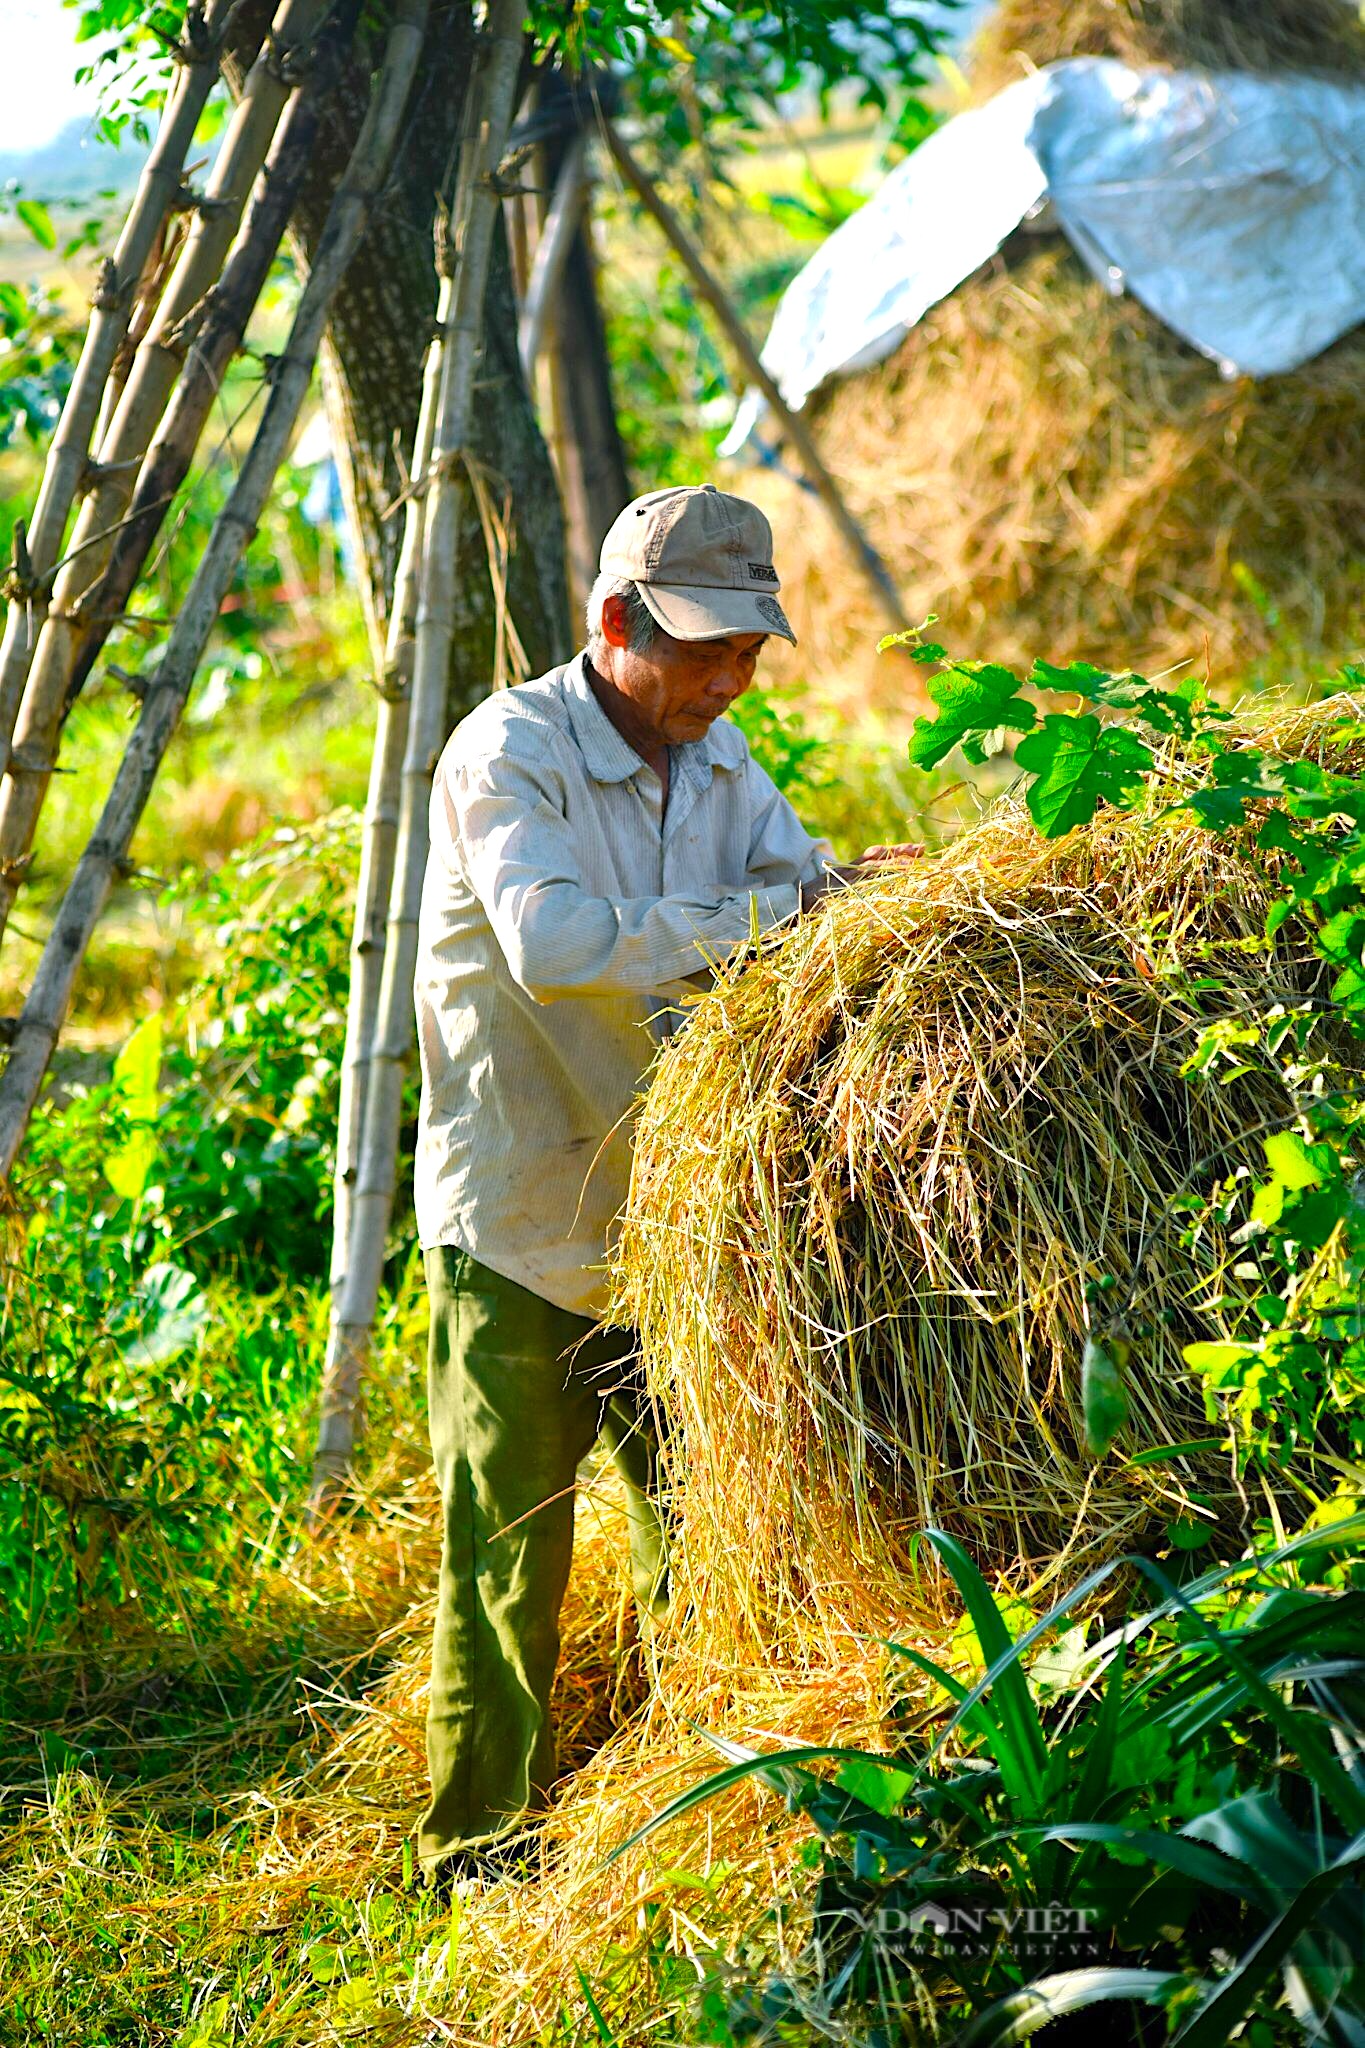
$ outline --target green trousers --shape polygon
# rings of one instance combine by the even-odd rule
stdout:
[[[571,1566],[576,1468],[600,1435],[626,1482],[633,1591],[642,1610],[657,1617],[665,1605],[667,1569],[662,1525],[654,1503],[656,1435],[635,1378],[631,1333],[602,1330],[484,1267],[462,1250],[440,1246],[424,1253],[431,1312],[428,1387],[431,1444],[444,1518],[427,1734],[432,1799],[419,1831],[419,1858],[429,1873],[451,1852],[503,1832],[544,1802],[556,1773],[549,1701],[559,1650],[558,1618]]]

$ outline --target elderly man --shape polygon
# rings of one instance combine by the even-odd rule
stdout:
[[[652,1497],[654,1435],[632,1371],[629,1334],[599,1330],[607,1243],[628,1182],[628,1112],[657,1045],[678,1022],[671,1005],[754,932],[778,926],[856,870],[834,866],[828,843],[812,839],[723,713],[750,684],[766,637],[795,638],[779,603],[769,524],[757,507],[708,486],[657,492],[626,506],[607,536],[588,610],[588,647],[563,668],[484,700],[454,731],[435,773],[416,989],[423,1084],[416,1172],[417,1214],[431,1304],[429,1422],[445,1517],[427,1730],[432,1797],[418,1843],[428,1873],[468,1866],[545,1798],[556,1769],[548,1705],[571,1555],[576,1467],[601,1436],[626,1482],[635,1597],[646,1616],[662,1611],[667,1576],[662,1532]]]

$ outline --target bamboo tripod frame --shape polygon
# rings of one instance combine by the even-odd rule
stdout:
[[[181,714],[219,608],[266,502],[308,389],[330,305],[354,254],[392,160],[422,45],[429,0],[399,0],[383,62],[354,151],[340,181],[285,346],[272,367],[269,397],[235,485],[215,524],[161,659],[139,688],[140,714],[97,825],[64,895],[21,1015],[10,1032],[11,1050],[0,1083],[0,1180],[7,1178],[40,1089],[92,932],[117,877],[127,869],[128,849]],[[308,160],[314,133],[308,117],[329,82],[323,69],[285,92],[265,141],[270,147],[270,163],[222,280],[229,313],[217,308],[224,347],[239,314],[245,324],[270,264],[260,251],[276,246]],[[276,30],[301,17],[317,22],[322,9],[289,0],[276,16]],[[168,413],[186,439],[195,419],[191,401]],[[256,104],[240,127],[264,128]],[[136,360],[123,397],[135,389]],[[250,305],[241,306],[259,273]]]
[[[67,715],[132,595],[168,509],[185,479],[227,367],[239,349],[300,188],[328,83],[327,34],[339,51],[343,32],[325,0],[283,0],[249,70],[204,196],[186,201],[182,167],[213,81],[237,0],[203,0],[191,7],[178,77],[113,258],[102,274],[91,326],[46,467],[0,647],[0,933],[21,883]],[[353,1454],[359,1388],[371,1342],[394,1194],[403,1076],[412,1051],[410,999],[432,772],[442,742],[455,593],[455,554],[486,278],[522,52],[521,12],[516,0],[490,0],[469,89],[460,170],[411,465],[364,824],[338,1134],[331,1282],[333,1301],[312,1492],[315,1508],[332,1498]],[[0,1029],[11,1050],[0,1080],[0,1181],[7,1179],[47,1069],[94,926],[119,876],[220,605],[267,496],[306,390],[329,306],[386,172],[421,44],[428,0],[400,0],[368,117],[335,199],[260,424],[159,663],[146,675],[124,678],[139,702],[137,723],[100,819],[61,904],[21,1016]],[[544,340],[566,252],[586,204],[586,140],[570,147],[528,278],[519,342],[528,373]],[[603,130],[621,174],[682,259],[751,376],[767,380],[724,292],[610,123]],[[774,403],[844,538],[895,622],[903,623],[893,589],[798,421]],[[158,261],[169,218],[189,205],[191,226],[169,261]],[[62,542],[78,497],[84,498],[64,555]]]

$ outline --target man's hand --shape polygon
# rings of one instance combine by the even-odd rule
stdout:
[[[921,844],[906,843],[897,845],[877,845],[867,848],[856,863],[849,865],[828,864],[818,879],[800,885],[800,907],[802,912],[809,910],[835,887],[843,887],[857,880],[865,879],[872,870],[882,866],[902,866],[919,859],[925,850]]]

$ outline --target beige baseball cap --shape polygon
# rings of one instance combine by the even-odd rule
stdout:
[[[750,633],[777,634],[795,644],[795,635],[776,596],[780,580],[773,564],[772,528],[758,506],[710,486],[678,487],[646,494],[626,506],[610,528],[601,548],[600,567],[604,572],[633,580],[653,617],[672,636],[683,641],[703,641]]]

